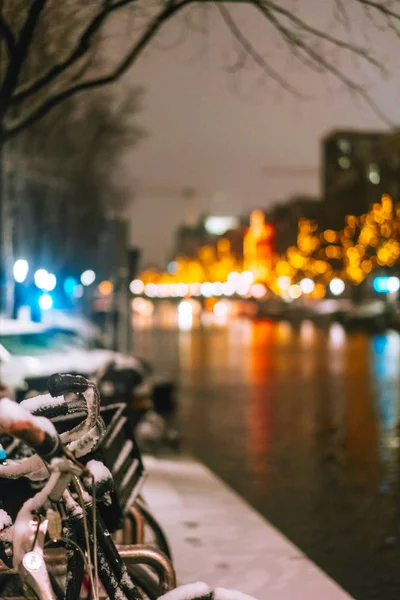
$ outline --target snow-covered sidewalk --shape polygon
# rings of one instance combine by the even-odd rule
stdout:
[[[191,459],[158,459],[146,456],[145,463],[149,476],[143,488],[143,494],[166,532],[173,551],[179,584],[202,580],[213,586],[220,586],[238,589],[261,600],[351,600],[349,595],[314,564],[277,530],[255,511],[239,496],[202,464]]]

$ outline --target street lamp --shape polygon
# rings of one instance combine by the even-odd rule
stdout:
[[[329,288],[330,290],[333,295],[338,296],[342,294],[345,288],[345,284],[343,280],[339,278],[333,278],[329,284]]]
[[[92,270],[87,270],[82,273],[81,277],[81,281],[82,285],[86,286],[90,286],[94,282],[96,278],[96,273]]]
[[[46,289],[47,286],[48,274],[47,270],[43,269],[40,269],[35,272],[34,277],[35,285],[40,289]]]
[[[309,278],[305,278],[300,281],[300,288],[302,292],[306,294],[310,294],[314,290],[315,286],[314,281]]]
[[[27,276],[29,270],[29,266],[28,262],[24,259],[18,259],[15,263],[13,269],[14,280],[18,283],[23,283],[25,280]]]
[[[45,287],[46,291],[52,291],[56,287],[57,281],[56,277],[54,274],[50,273],[47,274],[47,279]]]
[[[39,305],[43,310],[47,310],[51,308],[53,305],[53,301],[52,297],[48,294],[43,294],[39,299]]]

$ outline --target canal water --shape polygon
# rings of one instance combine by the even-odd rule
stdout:
[[[179,406],[177,418],[188,448],[245,498],[358,600],[397,600],[400,596],[400,490],[399,465],[400,335],[395,332],[374,336],[358,333],[347,334],[337,323],[322,331],[306,321],[297,329],[284,322],[238,320],[216,323],[211,320],[174,326],[168,319],[152,318],[136,325],[135,352],[152,360],[158,370],[170,372],[179,382]]]

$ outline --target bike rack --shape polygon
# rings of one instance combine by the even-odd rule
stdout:
[[[176,576],[174,568],[170,561],[162,552],[151,546],[150,545],[117,545],[117,549],[124,562],[128,564],[145,564],[154,569],[158,576],[161,588],[164,593],[173,589],[176,587]]]
[[[141,544],[132,545],[128,544],[124,545],[117,544],[116,547],[121,557],[127,565],[146,565],[152,568],[155,572],[159,579],[159,583],[163,593],[170,591],[176,587],[176,576],[174,568],[169,559],[159,550],[149,545]],[[45,562],[55,568],[59,567],[66,572],[65,555],[65,551],[61,549],[47,549],[44,554]],[[18,575],[18,573],[14,568],[9,568],[0,560],[0,573],[6,573],[12,575]],[[6,600],[18,600],[17,597],[11,597]]]

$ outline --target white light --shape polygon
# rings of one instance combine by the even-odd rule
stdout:
[[[333,278],[329,284],[329,286],[330,290],[333,295],[338,296],[343,293],[343,292],[345,288],[345,284],[342,279],[338,278]]]
[[[138,295],[143,293],[145,287],[144,282],[138,279],[136,279],[130,282],[129,288],[132,294]]]
[[[155,284],[151,283],[150,283],[145,286],[144,291],[145,294],[150,297],[155,297],[157,293],[157,287]]]
[[[305,278],[300,281],[300,288],[303,293],[308,294],[312,292],[314,290],[315,286],[314,282],[309,278]]]
[[[397,292],[400,288],[400,279],[397,277],[393,277],[395,276],[391,277],[390,277],[387,282],[387,288],[389,292],[393,293]]]
[[[45,288],[48,291],[52,291],[56,286],[57,281],[55,275],[51,273],[48,273],[47,278],[47,280]]]
[[[210,297],[212,296],[214,292],[214,288],[213,284],[209,282],[206,282],[201,285],[201,295],[203,295],[205,297]]]
[[[178,296],[183,297],[184,297],[188,294],[189,290],[189,288],[187,284],[181,283],[177,285],[177,290]]]
[[[227,281],[231,283],[235,283],[239,280],[240,276],[240,275],[238,272],[234,271],[230,273],[229,273],[227,277]]]
[[[266,286],[260,283],[256,283],[251,286],[250,291],[251,295],[255,298],[261,298],[265,296],[267,291]]]
[[[27,261],[23,259],[20,259],[15,262],[13,270],[14,278],[17,283],[21,283],[24,282],[27,276],[29,270],[29,266]]]
[[[85,286],[89,286],[94,282],[96,278],[96,273],[92,270],[87,270],[82,273],[80,280],[81,278],[81,283]]]
[[[338,162],[341,168],[346,169],[350,168],[351,164],[350,158],[343,156],[339,158]]]
[[[35,272],[34,277],[35,285],[40,289],[46,289],[48,274],[48,272],[44,269],[40,269]]]
[[[151,315],[154,311],[154,307],[151,301],[138,297],[140,298],[134,298],[132,301],[132,307],[133,311],[146,317]]]
[[[374,163],[369,165],[368,172],[368,178],[370,182],[376,185],[380,183],[381,178],[380,177],[379,166]]]
[[[178,311],[181,316],[187,316],[192,315],[193,309],[192,304],[188,301],[181,301],[178,307]]]
[[[239,220],[234,217],[211,216],[207,218],[206,217],[204,225],[207,232],[213,235],[223,235],[226,231],[237,228],[239,224]]]
[[[237,294],[242,296],[246,296],[248,294],[250,287],[246,282],[238,282],[238,283],[235,288]]]
[[[76,285],[74,290],[73,295],[76,298],[80,298],[83,296],[84,290],[83,286],[81,284],[77,284],[79,285]]]
[[[214,292],[215,296],[221,296],[223,293],[223,284],[220,282],[215,282],[214,285]]]
[[[254,280],[254,276],[252,272],[250,271],[243,271],[240,276],[240,282],[244,284],[246,284],[250,286],[253,282]]]
[[[201,284],[199,283],[194,283],[189,285],[189,289],[190,293],[194,296],[200,296],[201,294]]]
[[[157,287],[157,293],[158,297],[165,298],[169,296],[169,289],[168,284],[159,284]]]
[[[370,182],[376,185],[378,185],[380,182],[380,177],[379,173],[375,171],[371,171],[368,176]]]
[[[43,560],[42,556],[38,553],[34,552],[29,552],[24,555],[23,560],[23,564],[25,568],[29,571],[36,571],[40,569],[43,565]]]
[[[235,291],[235,286],[233,282],[227,281],[222,284],[222,291],[223,295],[227,296],[231,296],[234,295]]]
[[[53,300],[51,296],[48,294],[43,294],[39,299],[39,305],[43,310],[47,310],[51,308],[53,304]]]
[[[296,299],[300,297],[302,292],[300,286],[296,284],[294,284],[289,287],[288,292],[289,296],[293,299]]]
[[[223,301],[219,301],[214,305],[213,309],[214,315],[218,318],[222,318],[226,317],[229,309],[227,304]]]
[[[283,291],[288,290],[291,284],[291,280],[290,277],[286,276],[280,276],[277,281],[278,287]]]

